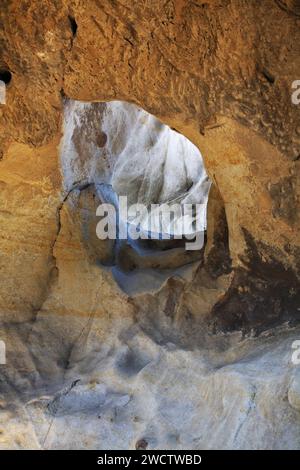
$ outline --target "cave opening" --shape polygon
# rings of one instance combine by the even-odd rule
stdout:
[[[7,69],[1,69],[0,72],[0,81],[4,82],[6,84],[4,85],[8,85],[11,82],[12,76],[11,72]]]
[[[111,270],[118,285],[129,294],[142,291],[158,289],[170,275],[189,276],[192,270],[203,258],[206,233],[206,210],[209,190],[211,183],[206,171],[200,151],[185,137],[142,109],[126,102],[116,101],[105,103],[88,103],[65,100],[64,135],[61,146],[61,161],[64,184],[64,188],[67,193],[84,187],[93,192],[93,210],[88,211],[86,201],[82,205],[85,214],[82,226],[86,246],[91,253],[94,261]],[[100,204],[112,204],[119,216],[115,240],[97,240],[95,234],[98,221],[95,201]],[[120,198],[125,198],[129,208],[142,206],[147,210],[141,215],[140,211],[136,218],[121,214],[119,204]],[[125,240],[119,237],[120,225],[131,228]],[[162,217],[161,207],[171,207],[171,219]],[[197,245],[195,241],[201,232],[203,242]],[[131,237],[132,229],[142,235],[135,237]],[[181,208],[189,208],[189,218]],[[107,247],[100,251],[99,246]]]

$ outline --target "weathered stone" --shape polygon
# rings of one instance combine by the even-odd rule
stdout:
[[[0,365],[0,445],[1,449],[76,448],[286,449],[299,448],[299,383],[296,365],[291,364],[292,342],[299,337],[300,281],[299,107],[291,102],[292,83],[300,78],[299,0],[270,0],[246,2],[242,0],[147,1],[3,0],[0,7],[0,80],[5,83],[6,103],[0,104],[0,340],[6,341],[6,365]],[[137,156],[148,138],[150,151],[164,123],[185,136],[199,149],[212,184],[209,198],[206,248],[195,256],[185,254],[180,245],[154,242],[147,245],[147,256],[139,256],[138,249],[95,238],[95,206],[114,193],[99,185],[113,185],[116,191],[129,191],[133,202],[171,199],[189,192],[193,177],[181,178],[185,156],[178,154],[178,164],[170,165],[168,178],[162,178],[163,159],[149,159],[147,178]],[[151,113],[152,132],[138,120],[134,104]],[[136,150],[132,172],[127,158],[119,159],[125,146]],[[129,182],[128,172],[138,180]],[[144,130],[144,141],[137,133]]]

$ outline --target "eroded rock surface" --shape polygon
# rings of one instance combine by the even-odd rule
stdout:
[[[299,448],[299,367],[291,362],[293,340],[299,339],[300,291],[299,191],[300,107],[291,103],[292,83],[300,78],[299,0],[271,0],[246,2],[242,0],[148,1],[3,1],[0,8],[0,79],[5,84],[6,104],[0,104],[0,273],[0,340],[6,341],[6,365],[0,365],[0,448],[155,448]],[[135,252],[116,250],[115,243],[95,240],[95,206],[112,194],[96,184],[113,184],[116,190],[122,190],[128,163],[118,160],[124,145],[132,145],[134,133],[144,131],[152,149],[161,124],[156,118],[190,139],[200,150],[212,185],[208,203],[206,246],[198,259],[186,264],[176,246],[177,257],[137,257]],[[131,195],[134,201],[150,195],[162,200],[170,198],[170,186],[145,186],[135,160]],[[151,113],[152,131],[142,122],[137,126],[136,106],[126,105],[103,120],[106,100],[130,102]],[[200,196],[192,175],[181,181],[177,173],[185,159],[168,168],[180,191],[189,191],[191,182]],[[72,106],[82,107],[81,119],[63,127],[63,120],[71,116]],[[68,146],[68,159],[61,159],[65,142],[72,142],[74,154]],[[157,152],[149,156],[148,172],[160,176],[151,163]],[[112,181],[112,168],[118,169]]]

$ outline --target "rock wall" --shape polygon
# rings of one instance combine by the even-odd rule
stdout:
[[[299,368],[291,363],[291,343],[299,337],[300,277],[299,202],[300,107],[291,102],[292,83],[300,77],[299,0],[234,0],[114,1],[25,1],[3,0],[0,9],[0,80],[5,83],[6,104],[0,104],[0,271],[0,339],[6,342],[7,365],[1,365],[1,448],[134,448],[144,438],[149,448],[299,448]],[[92,239],[95,188],[89,183],[82,185],[67,176],[61,157],[64,107],[72,106],[70,99],[99,103],[86,114],[87,138],[72,134],[82,159],[78,181],[88,173],[87,141],[96,140],[94,151],[107,148],[107,132],[95,124],[107,101],[120,100],[136,104],[187,138],[200,149],[212,186],[208,203],[207,242],[200,258],[175,274],[167,259],[164,277],[145,274],[142,279],[133,275],[130,291],[123,290],[129,280],[112,271],[114,252],[112,243],[97,243]],[[121,257],[120,265],[129,267],[137,262],[127,251]],[[83,431],[79,437],[76,433],[80,421]]]

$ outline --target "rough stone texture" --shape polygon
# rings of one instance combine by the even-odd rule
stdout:
[[[150,448],[299,448],[299,393],[297,366],[291,365],[291,343],[300,336],[297,327],[300,312],[299,169],[300,140],[299,117],[300,107],[291,103],[292,82],[300,78],[300,55],[299,0],[282,0],[130,1],[124,0],[52,1],[2,0],[0,8],[0,78],[12,77],[6,85],[6,105],[0,105],[0,230],[1,236],[0,337],[7,345],[7,366],[0,366],[1,448],[137,448],[144,439]],[[200,259],[175,275],[172,270],[155,285],[146,272],[142,282],[132,274],[132,289],[127,293],[119,287],[111,267],[115,254],[112,244],[97,244],[89,234],[93,233],[94,187],[75,183],[74,189],[61,179],[59,148],[65,99],[92,101],[124,100],[138,105],[189,138],[200,150],[213,185],[208,207],[207,245]],[[98,126],[89,129],[100,150],[108,146],[107,133]],[[80,152],[86,164],[85,143]],[[83,138],[74,138],[80,147]]]
[[[65,378],[65,386],[54,388],[47,393],[28,398],[26,404],[14,402],[14,411],[9,401],[2,404],[2,447],[24,447],[54,449],[69,448],[125,449],[134,448],[140,439],[146,439],[149,449],[162,448],[190,448],[194,449],[233,448],[265,449],[270,448],[299,448],[299,411],[290,407],[287,398],[290,370],[283,362],[288,360],[290,344],[282,334],[280,348],[265,340],[264,346],[255,343],[247,346],[257,350],[255,358],[239,353],[240,364],[232,364],[227,354],[221,353],[212,367],[201,353],[178,350],[171,344],[159,346],[137,329],[127,330],[128,336],[120,340],[111,335],[112,342],[110,350],[100,350],[100,342],[108,334],[101,329],[102,322],[93,323],[94,332],[85,337],[90,349],[89,356],[79,356],[79,343]]]

